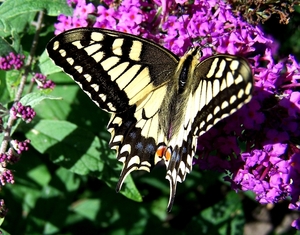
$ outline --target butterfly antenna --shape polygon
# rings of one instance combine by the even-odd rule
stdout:
[[[184,12],[186,12],[186,10],[185,6],[178,3],[177,6],[177,8],[181,9],[179,10],[180,14],[180,18],[181,18],[184,25],[186,23],[186,27],[185,26],[186,31],[186,35],[187,33],[189,40],[190,38],[190,45],[191,45],[188,49],[194,48],[197,46],[195,46],[191,36],[188,29],[188,22],[189,21],[185,22],[184,16],[183,18]]]

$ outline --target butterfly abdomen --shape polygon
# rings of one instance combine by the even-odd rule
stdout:
[[[180,129],[182,128],[182,124],[184,117],[189,114],[181,111],[185,110],[189,101],[189,96],[192,91],[194,86],[199,82],[197,78],[194,77],[195,68],[199,63],[200,53],[200,49],[197,47],[188,51],[180,60],[169,84],[168,85],[168,92],[163,101],[159,115],[160,115],[161,125],[165,134],[169,140],[178,134]]]

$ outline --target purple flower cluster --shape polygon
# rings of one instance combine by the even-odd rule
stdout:
[[[17,117],[21,117],[24,121],[28,123],[31,122],[34,117],[35,117],[36,113],[30,106],[24,106],[19,102],[17,102],[10,110],[12,116],[16,119]]]
[[[1,153],[0,156],[0,163],[2,167],[6,167],[7,165],[7,163],[13,164],[19,161],[19,156],[17,156],[14,152],[12,148],[11,147],[7,153]],[[25,149],[28,150],[28,149],[29,148]]]
[[[7,183],[14,184],[14,177],[11,170],[4,168],[1,169],[0,167],[0,185],[3,186]]]
[[[5,170],[1,172],[0,175],[0,183],[2,186],[8,183],[10,184],[14,184],[15,183],[14,174],[13,176],[12,171],[5,168],[2,168]]]
[[[17,151],[18,154],[20,154],[25,151],[28,151],[29,147],[27,146],[30,144],[30,140],[28,139],[27,139],[24,141],[13,140],[11,141],[11,145],[12,145],[14,150]]]
[[[1,144],[0,163],[0,188],[8,183],[12,184],[15,182],[14,177],[12,171],[6,168],[8,164],[13,164],[19,161],[21,153],[25,151],[28,151],[29,147],[30,140],[26,139],[25,141],[12,140],[9,132],[4,133],[7,142],[3,141]],[[29,106],[23,106],[20,102],[16,102],[10,110],[10,114],[13,119],[15,119],[20,116],[24,121],[29,122],[32,120],[35,115],[34,110]],[[5,209],[3,200],[0,200],[0,218],[5,216],[7,210]],[[3,126],[4,124],[1,116],[0,121],[0,132],[6,131],[10,128],[4,128]],[[9,113],[1,104],[0,109],[3,116]],[[7,149],[6,142],[7,144],[9,140],[10,146],[7,152],[5,152]]]
[[[18,70],[23,66],[25,57],[26,56],[22,55],[17,54],[17,55],[12,52],[10,52],[7,56],[3,57],[0,57],[0,69],[3,70],[9,70],[14,69]]]
[[[51,80],[47,80],[47,77],[44,75],[40,73],[35,73],[32,79],[32,82],[36,82],[38,86],[38,89],[49,89],[53,90],[55,87],[55,83]]]
[[[7,169],[7,164],[13,164],[19,161],[20,157],[20,156],[24,151],[28,151],[29,147],[28,146],[30,142],[30,140],[26,139],[25,141],[11,140],[10,143],[11,146],[7,152],[3,153],[0,154],[0,185],[3,186],[7,183],[13,184],[14,182],[14,177],[11,170]],[[1,209],[1,204],[0,206],[0,211]]]
[[[100,5],[96,8],[92,3],[88,3],[84,0],[78,0],[74,1],[68,1],[68,5],[75,5],[73,16],[68,16],[62,15],[58,16],[58,23],[55,24],[55,35],[72,28],[81,27],[93,27],[110,29],[141,36],[160,43],[165,47],[178,55],[183,55],[192,44],[206,47],[203,51],[203,57],[208,56],[216,52],[223,53],[246,55],[258,49],[253,45],[262,44],[272,44],[272,40],[265,37],[262,31],[257,27],[250,25],[239,18],[234,17],[230,8],[225,2],[218,0],[203,1],[199,0],[195,1],[194,4],[185,4],[182,8],[178,7],[178,1],[163,1],[157,0],[150,3],[138,0],[124,0],[117,9],[113,1],[109,0],[103,1],[105,5]]]
[[[0,154],[0,186],[3,186],[8,183],[13,184],[14,184],[14,177],[11,170],[10,170],[6,168],[8,163],[13,164],[19,161],[19,157],[15,152],[13,148],[9,148],[8,152]],[[21,151],[17,151],[20,153],[21,153]],[[0,211],[1,209],[1,204],[0,206]],[[11,142],[13,142],[12,140]]]
[[[216,126],[199,138],[198,145],[199,158],[194,161],[202,169],[212,169],[232,173],[225,178],[231,182],[234,189],[243,191],[250,190],[256,193],[256,199],[261,203],[275,203],[282,199],[291,198],[290,208],[300,210],[299,198],[300,194],[300,151],[295,140],[300,138],[300,124],[298,120],[300,113],[300,94],[299,90],[300,72],[300,66],[292,55],[276,63],[273,58],[277,51],[279,45],[270,38],[266,37],[258,26],[254,26],[233,15],[230,6],[221,0],[195,0],[193,4],[183,1],[162,1],[158,0],[150,2],[135,0],[124,0],[117,7],[112,0],[103,0],[104,5],[95,6],[83,0],[71,0],[67,2],[75,6],[73,17],[61,15],[58,17],[59,23],[55,24],[57,34],[74,27],[85,26],[106,28],[138,35],[160,43],[178,55],[182,55],[192,43],[203,47],[203,57],[216,53],[225,53],[244,56],[248,59],[252,67],[255,80],[255,89],[252,101],[236,113]],[[300,220],[295,220],[292,225],[300,230]],[[181,9],[176,3],[184,4]]]
[[[233,188],[245,191],[250,190],[256,193],[256,200],[262,203],[275,203],[290,196],[291,200],[290,208],[300,210],[299,204],[300,186],[298,182],[300,177],[299,164],[300,159],[299,150],[294,140],[300,138],[300,128],[298,119],[300,112],[299,106],[300,94],[297,90],[299,86],[300,72],[300,68],[293,55],[275,64],[270,54],[270,48],[266,48],[266,52],[262,57],[256,56],[252,58],[254,64],[253,68],[256,82],[256,87],[252,101],[241,110],[223,122],[206,135],[199,138],[199,153],[202,157],[196,161],[203,170],[203,166],[224,171],[229,170],[232,174],[232,178],[226,177],[232,184]],[[228,159],[228,155],[231,158],[227,165],[221,161],[212,163],[213,159],[217,158],[222,159]],[[213,158],[209,152],[216,151]],[[230,141],[234,136],[236,141]],[[267,64],[263,67],[259,64]],[[294,221],[293,225],[299,224]],[[239,146],[243,146],[242,150]]]

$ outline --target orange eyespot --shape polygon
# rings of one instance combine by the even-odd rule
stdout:
[[[164,157],[166,161],[169,161],[171,158],[172,154],[170,148],[168,148],[165,146],[161,146],[157,149],[156,154],[156,156],[160,158],[163,158]]]
[[[156,151],[156,155],[161,158],[163,157],[167,149],[166,146],[160,146]]]
[[[164,154],[167,162],[168,161],[171,159],[172,154],[170,148],[169,148],[165,151],[165,154]]]

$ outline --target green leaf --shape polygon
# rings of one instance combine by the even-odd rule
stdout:
[[[27,14],[31,12],[43,11],[43,10],[47,9],[47,14],[51,16],[56,16],[60,14],[72,15],[72,11],[71,9],[67,4],[65,0],[41,0],[37,1],[33,0],[7,0],[1,5],[0,6],[0,14],[2,19],[7,19],[5,20],[16,18],[23,14]]]
[[[64,182],[63,187],[64,185],[64,189],[68,192],[72,192],[76,193],[80,185],[80,181],[79,180],[74,174],[62,167],[60,167],[55,173],[59,182]]]
[[[142,196],[136,187],[136,186],[132,178],[133,177],[128,176],[127,177],[122,188],[124,188],[119,192],[128,198],[137,202],[141,202],[143,201]],[[111,186],[113,185],[108,185]]]
[[[0,218],[0,227],[4,221],[5,218],[3,217],[4,218]]]
[[[62,14],[71,15],[72,10],[67,4],[66,0],[41,0],[37,1],[33,0],[6,0],[0,7],[1,22],[0,23],[0,36],[4,37],[8,37],[10,35],[17,35],[13,32],[22,33],[26,29],[28,32],[28,25],[30,26],[35,17],[37,12],[47,10],[48,15],[56,16]],[[20,42],[17,42],[17,45],[13,48],[17,49]],[[13,39],[16,41],[16,38]]]
[[[13,39],[13,43],[17,45],[17,46],[16,50],[18,48],[20,47],[20,38],[16,37],[18,34],[24,32],[24,30],[28,30],[28,26],[32,21],[33,23],[36,13],[37,12],[29,12],[26,14],[19,14],[18,17],[15,17],[7,18],[5,22],[9,24],[9,28],[11,28],[11,31],[8,32],[3,30],[3,31],[0,29],[1,36],[6,37],[11,35],[14,36]],[[1,8],[0,6],[0,10],[1,12]]]
[[[207,234],[230,235],[243,234],[244,220],[244,215],[241,201],[238,194],[232,191],[227,194],[225,199],[202,211],[198,217],[193,218],[193,221],[189,224],[187,232],[191,234],[197,232],[201,234]]]
[[[0,57],[6,56],[7,55],[11,52],[15,52],[14,48],[4,39],[0,37]]]
[[[10,233],[9,233],[1,228],[0,227],[1,235],[10,235]],[[3,220],[4,220],[4,218],[0,219]]]
[[[110,138],[109,134],[106,129],[107,124],[109,119],[109,114],[103,111],[96,106],[83,91],[81,91],[76,83],[68,76],[61,72],[49,76],[48,78],[55,82],[56,86],[51,95],[59,97],[62,97],[62,100],[44,100],[41,105],[37,106],[35,109],[38,117],[46,119],[61,120],[67,120],[73,123],[78,126],[89,130],[94,133],[98,135],[102,138],[108,141]]]
[[[10,23],[7,21],[3,19],[0,19],[0,36],[4,37],[11,34],[12,29]],[[1,10],[1,5],[0,8]]]
[[[77,213],[90,220],[94,221],[97,217],[97,215],[100,209],[101,203],[102,202],[98,199],[87,199],[77,202],[76,204],[72,209]]]
[[[43,100],[41,105],[34,107],[38,117],[45,119],[62,120],[67,120],[74,106],[74,102],[76,99],[76,95],[78,91],[78,87],[72,81],[68,76],[62,73],[58,73],[53,76],[49,76],[48,79],[53,80],[56,85],[55,89],[50,94],[56,97],[60,97],[60,99],[54,100]],[[76,124],[78,123],[73,123]]]
[[[114,154],[109,148],[107,142],[101,140],[90,132],[73,124],[66,121],[42,120],[33,126],[31,130],[27,132],[26,137],[30,139],[32,146],[41,153],[49,153],[53,162],[79,175],[88,175],[96,177],[105,181],[107,185],[114,188],[118,180],[120,169],[120,165],[116,159]],[[131,178],[129,176],[125,183],[126,187],[121,192],[123,195],[136,201],[141,201],[142,198]]]
[[[19,83],[20,83],[21,75],[20,71],[14,70],[10,70],[6,72],[5,71],[6,81],[6,87],[8,90],[10,97],[15,97],[15,95],[17,91]]]
[[[60,72],[62,71],[61,68],[55,65],[48,55],[46,51],[44,51],[40,58],[39,63],[39,67],[42,74],[48,75]]]
[[[0,80],[0,99],[3,105],[4,104],[8,102],[11,101],[7,87],[6,78],[5,80],[6,74],[6,72],[2,70],[0,70],[0,78],[3,78],[1,79]]]
[[[51,100],[57,100],[61,99],[60,97],[50,96],[51,95],[46,95],[40,92],[32,92],[22,97],[20,101],[23,105],[28,105],[32,107],[34,107],[39,104],[40,104],[40,102],[46,99]]]
[[[66,121],[45,120],[41,120],[27,133],[27,137],[31,139],[31,143],[39,152],[44,153],[47,151],[51,155],[51,159],[56,163],[66,168],[75,173],[82,175],[90,174],[94,173],[100,177],[100,173],[103,168],[103,161],[99,156],[99,149],[103,154],[109,149],[102,147],[106,145],[100,142],[98,138],[93,134],[73,124]]]
[[[46,166],[41,164],[31,169],[27,172],[27,176],[39,185],[42,186],[47,185],[49,182],[51,178],[51,175],[48,170]]]

